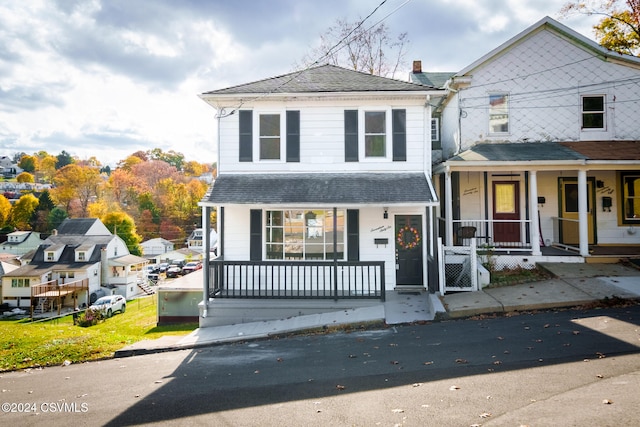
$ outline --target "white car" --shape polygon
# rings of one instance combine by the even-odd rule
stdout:
[[[106,317],[111,317],[115,312],[119,311],[122,313],[124,313],[126,309],[126,301],[124,297],[120,295],[111,295],[102,297],[95,301],[89,308],[90,310],[94,310],[102,312]]]

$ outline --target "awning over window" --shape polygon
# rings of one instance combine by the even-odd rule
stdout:
[[[406,204],[421,205],[433,204],[437,201],[427,177],[421,173],[393,173],[335,174],[280,174],[262,175],[236,174],[222,175],[217,178],[209,192],[201,202],[208,205],[237,204],[282,204],[351,205],[360,204],[393,205]]]

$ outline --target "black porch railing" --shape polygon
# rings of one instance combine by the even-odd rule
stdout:
[[[385,301],[385,274],[383,261],[360,262],[341,261],[227,261],[218,259],[210,261],[210,278],[207,291],[210,298],[240,298],[299,299],[378,299]]]

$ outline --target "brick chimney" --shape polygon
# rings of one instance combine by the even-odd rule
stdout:
[[[414,60],[413,63],[413,71],[411,71],[415,74],[420,73],[422,73],[421,61],[419,60]]]

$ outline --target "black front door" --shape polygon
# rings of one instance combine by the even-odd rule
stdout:
[[[395,217],[395,244],[396,266],[396,285],[412,285],[423,286],[423,261],[422,250],[424,241],[424,237],[422,233],[422,217],[419,215],[399,215]]]

